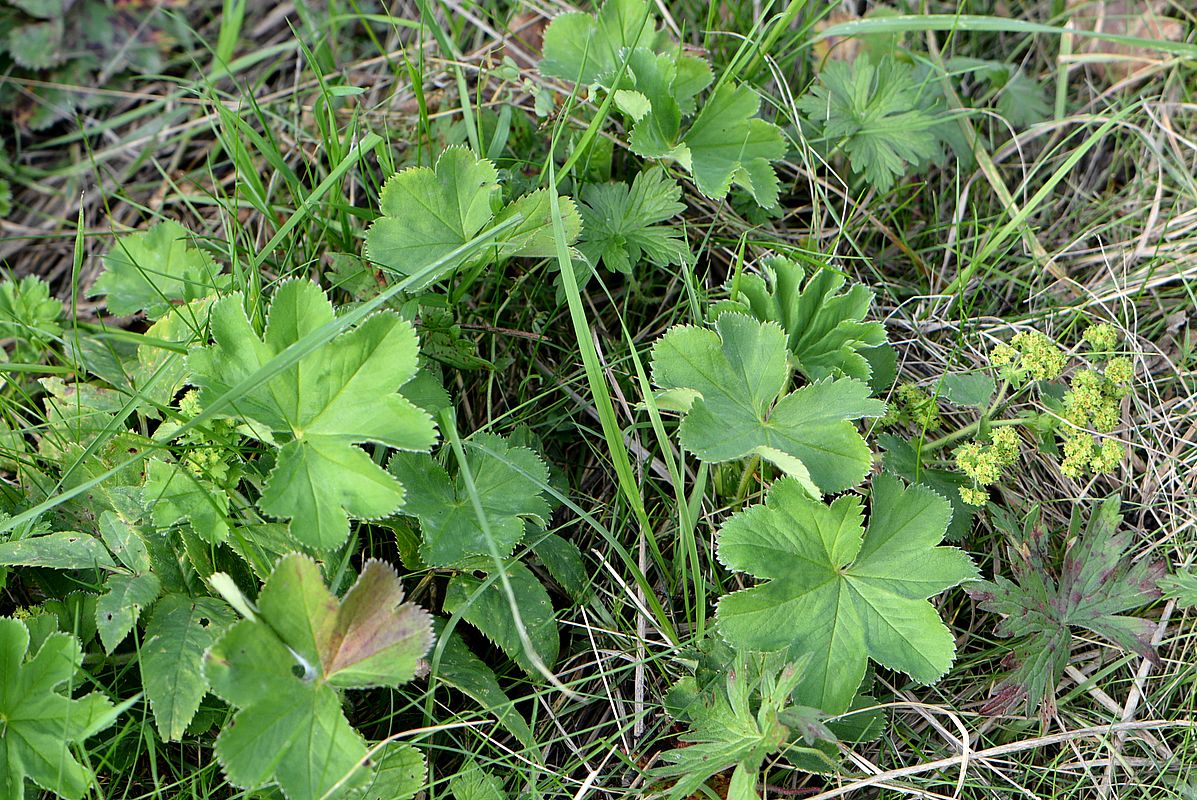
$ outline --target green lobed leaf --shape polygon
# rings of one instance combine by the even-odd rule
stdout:
[[[421,558],[427,565],[443,567],[462,567],[491,552],[482,526],[459,470],[455,478],[451,478],[447,470],[429,456],[399,453],[392,459],[388,469],[412,491],[401,513],[419,518],[422,532]],[[468,442],[467,463],[495,547],[501,556],[508,556],[523,539],[527,519],[542,525],[547,524],[550,509],[542,488],[548,485],[549,475],[545,463],[531,449],[511,446],[502,436],[476,433]]]
[[[81,800],[95,781],[93,772],[75,759],[71,748],[94,734],[111,726],[120,712],[101,694],[93,693],[77,699],[69,697],[71,683],[82,663],[82,652],[78,640],[66,633],[50,633],[34,653],[30,651],[30,633],[23,621],[0,617],[0,717],[4,722],[0,729],[0,800],[25,800],[26,781],[68,800]]]
[[[340,602],[327,590],[317,564],[305,555],[293,554],[282,558],[259,593],[257,613],[231,627],[206,653],[203,672],[216,695],[239,708],[233,724],[220,732],[215,751],[231,784],[255,789],[275,782],[290,800],[315,800],[335,791],[352,791],[368,785],[365,742],[344,717],[337,688],[395,686],[414,677],[418,660],[427,652],[433,638],[430,616],[419,607],[403,602],[403,587],[392,567],[374,559],[367,561],[359,578]]]
[[[499,683],[494,671],[480,658],[472,652],[455,630],[445,644],[436,673],[437,679],[474,699],[486,712],[495,716],[500,725],[506,728],[524,746],[534,750],[538,747],[532,730]],[[438,636],[441,626],[437,626]]]
[[[559,15],[552,20],[544,32],[540,70],[546,77],[555,77],[585,85],[616,69],[622,61],[622,53],[627,48],[645,47],[652,48],[662,39],[655,28],[655,16],[646,0],[606,0],[595,15],[578,12]]]
[[[509,598],[502,583],[497,577],[482,589],[484,580],[465,573],[456,574],[447,585],[444,601],[444,610],[452,615],[460,612],[461,618],[477,629],[500,648],[530,676],[540,675],[526,652],[517,625],[522,625],[536,655],[546,667],[551,668],[558,658],[560,643],[554,610],[547,591],[531,571],[520,562],[511,562],[504,565],[520,620],[518,624],[513,616]]]
[[[942,117],[923,108],[920,99],[921,84],[908,66],[886,55],[875,66],[866,54],[851,63],[833,60],[826,63],[815,86],[797,101],[798,108],[821,135],[822,142],[829,148],[841,148],[847,156],[852,169],[880,192],[885,192],[916,163],[932,157],[942,148],[934,130],[942,121]]]
[[[785,331],[787,348],[793,357],[795,367],[810,381],[836,376],[846,376],[869,382],[873,369],[864,351],[884,345],[887,341],[884,326],[879,322],[864,322],[874,295],[864,284],[855,283],[842,293],[846,278],[828,267],[820,267],[807,280],[802,265],[782,256],[772,255],[760,260],[764,275],[742,274],[735,288],[735,299],[715,307],[716,315],[728,309],[740,311],[762,321],[776,322]]]
[[[856,485],[866,476],[872,461],[871,451],[850,420],[883,414],[884,402],[870,398],[867,385],[847,378],[810,384],[782,396],[790,374],[784,332],[776,324],[761,322],[740,314],[726,312],[715,321],[715,331],[690,325],[673,328],[653,347],[652,372],[655,384],[666,391],[683,391],[682,403],[689,406],[679,432],[682,444],[701,459],[715,463],[739,459],[755,454],[772,462],[816,492],[836,492]]]
[[[863,679],[869,658],[928,685],[944,674],[954,660],[954,639],[927,598],[976,576],[976,569],[964,551],[938,546],[949,522],[950,508],[946,500],[922,486],[907,487],[897,479],[882,474],[873,480],[870,521],[864,529],[860,498],[842,495],[829,505],[808,496],[793,479],[781,479],[771,487],[765,505],[752,507],[733,516],[719,534],[718,558],[731,569],[752,575],[765,582],[724,596],[718,603],[717,618],[722,634],[735,646],[760,651],[785,650],[794,655],[812,654],[794,695],[797,701],[837,715],[847,709]]]
[[[104,295],[110,312],[123,317],[143,311],[151,318],[158,318],[167,313],[175,302],[196,300],[214,294],[229,287],[230,277],[223,274],[207,253],[190,245],[192,234],[175,221],[163,221],[147,230],[118,238],[104,258],[104,270],[91,288],[90,295]]]
[[[676,158],[691,173],[700,192],[712,199],[723,198],[734,184],[747,190],[761,207],[770,208],[778,204],[779,184],[771,162],[785,157],[786,146],[779,127],[756,117],[761,99],[750,86],[724,83],[706,100],[684,137]]]
[[[331,340],[277,376],[248,390],[231,405],[234,413],[271,434],[262,438],[283,443],[258,503],[261,509],[272,516],[290,519],[290,532],[297,542],[319,551],[339,546],[349,534],[349,517],[377,519],[395,512],[404,502],[404,487],[354,444],[372,442],[403,450],[426,450],[437,438],[431,417],[400,394],[400,388],[417,374],[418,341],[411,324],[391,312],[380,312]],[[238,294],[219,300],[212,313],[214,345],[193,351],[189,358],[194,382],[200,386],[202,404],[232,391],[294,342],[334,319],[333,307],[319,287],[307,281],[287,281],[276,291],[262,339],[254,332]]]

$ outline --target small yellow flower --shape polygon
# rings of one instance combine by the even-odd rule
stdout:
[[[1097,354],[1109,353],[1115,350],[1119,343],[1119,330],[1109,323],[1098,323],[1089,326],[1083,333],[1083,340],[1088,343],[1093,352]]]

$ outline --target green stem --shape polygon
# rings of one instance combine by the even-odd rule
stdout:
[[[976,421],[952,433],[923,444],[920,450],[921,454],[933,453],[956,441],[974,434],[979,430],[987,417],[983,416]],[[1033,419],[1035,415],[1021,415],[1017,417],[989,421],[989,427],[1002,427],[1023,424]]]
[[[737,484],[735,495],[737,505],[742,504],[747,495],[750,483],[761,461],[760,455],[754,455],[746,465],[744,470]]]

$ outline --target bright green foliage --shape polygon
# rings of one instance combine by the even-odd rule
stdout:
[[[779,189],[778,179],[770,163],[785,156],[786,146],[778,126],[756,117],[761,99],[751,87],[726,83],[719,86],[703,105],[676,152],[675,157],[693,176],[696,186],[707,197],[720,198],[727,194],[733,184],[746,189],[761,207],[769,208],[777,204]]]
[[[368,773],[359,766],[367,756],[367,745],[344,717],[337,688],[393,687],[410,680],[432,641],[431,619],[424,610],[403,601],[403,586],[393,568],[377,560],[367,560],[360,578],[340,602],[328,591],[315,561],[294,553],[281,560],[259,593],[256,614],[230,627],[205,656],[204,671],[214,693],[240,710],[217,739],[216,753],[228,781],[243,788],[258,788],[275,782],[290,800],[313,800],[368,785]]]
[[[614,72],[621,64],[625,48],[655,48],[662,40],[662,35],[656,29],[654,16],[645,0],[607,0],[595,15],[577,12],[555,17],[544,32],[543,57],[539,67],[542,74],[586,85]]]
[[[420,550],[421,558],[427,565],[441,567],[466,567],[483,557],[488,565],[491,549],[459,468],[454,478],[430,456],[399,453],[392,459],[388,469],[408,488],[410,494],[401,512],[420,519],[423,542]],[[511,446],[504,437],[488,434],[475,434],[470,440],[467,463],[495,550],[505,559],[523,539],[526,519],[545,526],[550,510],[542,490],[548,483],[548,470],[543,461],[529,448]]]
[[[373,442],[403,450],[425,450],[436,440],[432,418],[398,393],[417,372],[418,341],[411,325],[394,313],[382,311],[326,343],[268,381],[259,382],[236,398],[230,408],[253,428],[260,426],[282,445],[258,503],[263,512],[291,520],[290,533],[302,545],[323,551],[340,545],[348,536],[348,517],[377,518],[393,513],[404,503],[404,488],[354,443]],[[212,313],[213,346],[192,351],[190,365],[204,405],[228,393],[300,339],[334,320],[334,309],[319,287],[307,281],[288,281],[276,291],[262,339],[256,335],[243,308],[243,298],[238,293],[218,301]]]
[[[854,283],[844,292],[840,292],[846,281],[844,276],[827,267],[818,268],[804,283],[806,275],[802,265],[782,256],[772,255],[760,260],[764,275],[742,274],[733,288],[733,299],[715,306],[715,313],[737,310],[763,321],[775,322],[785,331],[787,348],[792,356],[794,367],[810,380],[818,380],[831,376],[847,376],[868,382],[872,372],[870,364],[861,351],[886,345],[886,332],[881,322],[863,322],[873,299],[873,292],[862,284]]]
[[[939,115],[927,111],[920,102],[921,88],[910,67],[889,57],[882,57],[875,66],[867,56],[860,56],[852,63],[832,60],[826,63],[815,86],[796,102],[826,148],[841,150],[846,154],[852,170],[880,192],[885,192],[915,164],[934,157],[940,150],[940,143],[933,129],[942,122]]]
[[[38,276],[28,275],[19,280],[13,279],[0,282],[0,337],[17,339],[18,344],[16,352],[23,357],[36,357],[36,351],[60,334],[62,330],[60,319],[62,312],[62,302],[51,296],[49,285]]]
[[[1083,509],[1075,508],[1070,525],[1068,542],[1059,568],[1052,553],[1054,536],[1040,524],[1038,508],[1028,518],[1019,536],[1016,524],[1002,513],[995,517],[1011,539],[1008,555],[1014,581],[998,576],[969,588],[969,592],[983,610],[1003,615],[995,633],[1016,639],[1011,651],[1017,667],[999,683],[989,703],[989,711],[1002,711],[1022,703],[1030,714],[1045,703],[1045,711],[1055,707],[1055,687],[1070,659],[1074,626],[1159,664],[1151,639],[1156,627],[1150,620],[1124,614],[1161,596],[1157,583],[1164,573],[1164,564],[1146,559],[1132,560],[1130,548],[1135,538],[1133,529],[1118,531],[1122,521],[1117,497],[1104,500],[1081,533]]]
[[[681,189],[659,168],[652,168],[636,175],[630,187],[623,183],[589,184],[582,188],[580,209],[583,223],[583,240],[578,249],[595,268],[601,262],[608,270],[629,274],[643,260],[660,267],[684,264],[689,256],[689,250],[681,230],[675,226],[658,224],[673,218],[686,208],[680,201]]]
[[[676,160],[691,174],[699,190],[709,198],[723,198],[734,184],[747,190],[759,206],[769,208],[777,204],[779,185],[771,163],[785,156],[786,146],[779,127],[756,117],[761,100],[752,88],[729,81],[719,85],[700,107],[696,99],[714,80],[710,65],[676,47],[667,47],[661,34],[656,32],[652,6],[644,0],[607,0],[594,17],[576,12],[555,18],[545,32],[541,73],[584,84],[594,83],[611,93],[616,106],[631,122],[630,149],[644,158]]]
[[[525,631],[534,653],[544,666],[551,668],[559,654],[560,643],[554,611],[548,593],[533,573],[519,561],[512,561],[504,565],[511,593],[510,597],[497,575],[483,580],[464,572],[453,577],[447,587],[444,602],[444,610],[452,615],[460,612],[461,618],[479,630],[531,676],[539,674],[519,634],[520,626]],[[519,614],[518,622],[514,616],[511,607],[513,602]]]
[[[949,58],[946,65],[949,72],[956,75],[967,70],[977,79],[988,85],[992,92],[996,92],[995,105],[998,114],[1015,128],[1022,129],[1051,118],[1051,109],[1047,95],[1040,83],[1015,65],[998,61],[959,57]]]
[[[80,800],[95,780],[91,770],[77,761],[70,750],[72,746],[109,727],[121,712],[97,691],[75,700],[69,696],[73,680],[82,663],[82,654],[79,641],[67,633],[51,633],[33,649],[29,630],[23,621],[0,617],[0,800],[25,800],[27,780],[68,800]]]
[[[234,620],[226,605],[212,598],[167,594],[155,604],[140,650],[139,663],[143,686],[161,736],[165,741],[177,741],[182,737],[208,690],[208,684],[202,671],[204,653]]]
[[[498,174],[494,164],[463,147],[449,147],[440,155],[434,168],[413,167],[394,174],[384,185],[380,201],[382,215],[372,224],[366,235],[366,257],[378,266],[403,277],[415,276],[492,226],[518,214],[523,220],[504,232],[490,246],[469,256],[459,256],[446,263],[445,270],[476,266],[499,257],[550,255],[552,238],[550,207],[546,190],[538,190],[502,207]],[[580,233],[581,222],[574,202],[562,197],[560,205],[568,243],[572,243]],[[429,278],[415,282],[413,291],[431,282]]]
[[[785,334],[776,323],[760,322],[738,313],[725,313],[716,320],[714,330],[692,326],[675,327],[654,345],[652,369],[655,383],[665,391],[660,403],[686,413],[679,432],[682,445],[701,459],[715,463],[759,455],[801,481],[812,494],[840,491],[860,483],[871,465],[871,451],[850,420],[883,414],[885,404],[870,397],[867,385],[848,378],[818,382],[783,395],[790,376]]]
[[[146,464],[146,481],[143,491],[155,525],[166,528],[182,521],[189,522],[196,533],[210,543],[216,544],[228,539],[229,498],[226,492],[214,486],[179,464],[169,464],[157,459],[149,459]]]
[[[104,257],[104,270],[92,286],[91,295],[105,295],[109,311],[116,315],[127,316],[143,311],[151,318],[161,317],[177,302],[194,300],[215,294],[229,286],[229,276],[220,274],[220,268],[207,253],[191,245],[191,234],[177,222],[163,221],[147,230],[118,238]]]
[[[456,800],[507,800],[508,796],[503,787],[503,783],[496,776],[480,767],[475,762],[469,762],[449,781],[449,793]]]
[[[671,690],[668,700],[681,720],[689,723],[690,729],[678,738],[686,745],[662,754],[662,759],[667,765],[653,770],[654,777],[677,780],[665,796],[671,800],[697,796],[708,779],[728,769],[734,769],[727,794],[728,800],[760,800],[756,788],[758,775],[765,759],[784,747],[789,757],[802,753],[815,758],[823,758],[823,754],[812,748],[789,744],[804,734],[834,740],[834,735],[819,722],[819,715],[812,709],[794,706],[792,693],[802,679],[806,659],[787,664],[773,655],[764,658],[739,651],[721,684],[706,692],[701,691],[692,679],[685,679]]]
[[[371,756],[372,774],[368,785],[347,795],[354,800],[411,800],[424,786],[424,780],[427,768],[423,755],[414,747],[405,743],[389,741]]]
[[[871,514],[867,530],[863,526],[860,498],[841,495],[830,506],[808,496],[796,482],[783,478],[772,486],[765,505],[752,507],[733,516],[720,531],[718,555],[722,564],[766,581],[761,585],[724,596],[719,602],[717,616],[722,634],[735,646],[760,651],[786,650],[795,658],[808,654],[812,657],[799,682],[795,698],[834,715],[847,709],[862,681],[869,658],[926,684],[937,680],[952,664],[955,649],[953,637],[927,599],[976,575],[976,569],[967,555],[958,549],[938,546],[947,527],[951,508],[945,499],[922,486],[905,487],[901,481],[883,474],[873,480]]]
[[[112,574],[105,583],[105,591],[97,600],[96,615],[97,628],[106,652],[111,654],[132,630],[144,609],[148,608],[160,595],[161,583],[157,576],[151,573],[136,575]]]

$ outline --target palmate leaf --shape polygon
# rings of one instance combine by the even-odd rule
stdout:
[[[92,286],[91,295],[104,295],[110,312],[119,315],[131,315],[143,310],[150,318],[157,318],[169,311],[173,303],[203,298],[228,287],[231,277],[223,274],[208,254],[190,244],[192,234],[175,221],[164,221],[144,231],[118,238],[104,258],[104,270]]]
[[[27,781],[68,800],[80,800],[95,780],[91,770],[78,762],[71,752],[72,746],[109,727],[123,709],[114,706],[99,692],[75,700],[63,693],[82,664],[82,653],[78,639],[66,633],[50,633],[32,653],[30,632],[23,621],[0,617],[0,786],[0,800],[25,800]]]
[[[541,74],[585,85],[593,82],[602,75],[611,73],[621,64],[624,49],[637,47],[653,49],[662,42],[662,35],[656,30],[655,16],[646,0],[607,0],[595,15],[579,12],[565,14],[555,17],[546,29],[543,38],[542,59],[539,66]]]
[[[519,214],[522,220],[500,234],[490,248],[448,263],[446,269],[471,267],[501,257],[541,257],[553,254],[552,223],[547,189],[528,193],[502,208],[498,172],[490,160],[476,157],[467,147],[455,146],[444,149],[433,168],[413,167],[394,174],[385,184],[380,199],[381,215],[366,232],[365,258],[386,270],[404,277],[414,275],[453,252],[487,229]],[[573,200],[562,197],[560,205],[567,243],[572,243],[580,233],[581,220]],[[415,291],[429,283],[423,280],[410,288]]]
[[[230,783],[248,789],[275,783],[290,800],[310,800],[349,793],[369,786],[366,743],[344,717],[337,688],[393,687],[411,679],[433,639],[430,617],[423,609],[403,601],[403,586],[393,568],[378,560],[367,560],[360,577],[340,602],[327,590],[317,564],[305,556],[294,554],[282,558],[258,595],[256,614],[233,625],[205,655],[204,673],[215,694],[239,709],[233,722],[217,738],[216,754]]]
[[[1074,511],[1069,539],[1058,574],[1050,554],[1050,536],[1040,524],[1037,511],[1029,516],[1021,535],[1011,544],[1009,559],[1015,581],[999,576],[970,588],[970,594],[984,610],[1003,615],[995,633],[1015,639],[1012,650],[1015,669],[999,683],[987,708],[991,711],[1002,711],[1022,703],[1030,714],[1043,704],[1054,706],[1055,688],[1069,661],[1072,645],[1071,628],[1080,628],[1158,664],[1159,660],[1151,641],[1156,625],[1150,620],[1125,614],[1161,596],[1158,580],[1164,575],[1164,563],[1146,559],[1132,561],[1128,551],[1134,540],[1133,530],[1118,531],[1122,521],[1117,497],[1106,499],[1091,517],[1083,533],[1079,532],[1082,510]],[[1007,517],[998,517],[1000,523],[1011,535],[1013,524]]]
[[[720,531],[718,557],[729,568],[766,581],[759,586],[725,595],[718,603],[717,618],[723,636],[735,646],[760,651],[786,650],[794,656],[811,655],[793,696],[799,702],[837,715],[848,709],[862,681],[869,658],[928,685],[943,675],[953,662],[955,648],[953,637],[927,599],[977,575],[969,556],[957,549],[939,546],[951,514],[947,501],[925,487],[907,487],[896,479],[882,474],[873,480],[870,521],[864,529],[860,498],[842,495],[829,505],[808,496],[795,481],[784,478],[773,484],[765,503],[735,514]]]
[[[261,437],[282,443],[275,466],[266,481],[258,505],[274,517],[289,518],[291,536],[304,546],[323,551],[340,545],[347,537],[349,516],[371,520],[394,513],[404,502],[404,488],[354,443],[372,442],[403,450],[426,450],[437,438],[431,417],[402,396],[398,390],[417,374],[418,341],[411,325],[392,312],[377,313],[301,359],[297,364],[244,393],[232,405],[232,412],[273,435]],[[191,352],[192,381],[200,386],[202,404],[231,391],[293,343],[335,318],[333,307],[319,287],[307,281],[287,281],[276,291],[262,339],[254,332],[237,293],[219,301],[211,314],[214,345]]]
[[[452,479],[446,469],[429,456],[399,453],[391,461],[388,469],[410,489],[410,495],[401,512],[419,518],[422,532],[421,558],[427,565],[441,567],[465,567],[477,562],[479,556],[489,557],[491,550],[460,471]],[[469,441],[467,461],[478,499],[486,516],[487,526],[500,557],[508,557],[524,537],[526,519],[545,525],[551,510],[542,490],[550,478],[545,463],[529,448],[511,446],[502,436],[476,433]]]
[[[685,745],[662,754],[661,760],[666,764],[651,771],[655,777],[676,780],[665,796],[671,800],[701,796],[702,787],[712,776],[729,769],[734,770],[727,796],[731,800],[759,800],[756,786],[761,766],[766,758],[784,747],[789,758],[801,755],[821,760],[822,754],[812,748],[787,744],[807,732],[817,731],[819,736],[834,740],[834,736],[819,722],[816,711],[793,706],[792,692],[801,678],[805,659],[791,664],[773,654],[765,656],[739,651],[718,682],[710,687],[699,688],[693,678],[683,680],[670,691],[667,702],[690,728],[678,738]]]
[[[847,279],[828,267],[817,269],[808,279],[801,265],[785,257],[774,255],[761,259],[764,275],[744,274],[739,277],[735,299],[716,305],[715,311],[737,310],[763,321],[777,322],[785,332],[787,346],[796,367],[809,381],[835,376],[846,376],[867,382],[873,376],[870,363],[862,352],[886,344],[886,332],[881,322],[864,322],[873,298],[873,291],[858,282],[841,292]]]
[[[941,116],[924,109],[920,101],[921,86],[910,67],[886,55],[875,66],[868,56],[859,56],[854,62],[828,61],[820,73],[818,83],[797,102],[798,107],[820,136],[825,148],[841,147],[854,171],[880,192],[885,192],[914,164],[934,156],[941,146],[934,130],[943,120]]]
[[[628,274],[643,260],[657,266],[685,263],[689,255],[689,249],[678,226],[660,224],[674,217],[686,208],[680,201],[681,189],[659,168],[652,168],[636,175],[630,187],[623,183],[587,184],[581,191],[581,212],[583,224],[583,240],[578,249],[595,268],[600,262],[609,270]]]
[[[787,151],[780,127],[756,117],[761,99],[750,86],[724,83],[706,101],[683,138],[676,158],[691,173],[698,188],[708,198],[724,197],[734,184],[747,190],[761,207],[770,208],[778,204],[779,184],[771,162],[782,158]]]
[[[789,377],[785,332],[774,323],[757,321],[739,313],[726,313],[717,318],[714,330],[690,326],[673,328],[653,348],[652,375],[657,386],[666,391],[661,403],[686,412],[680,430],[681,443],[691,452],[708,462],[722,462],[759,454],[802,482],[812,494],[841,491],[862,482],[872,462],[871,451],[850,420],[883,414],[884,402],[870,398],[867,385],[848,378],[813,383],[782,396]]]

